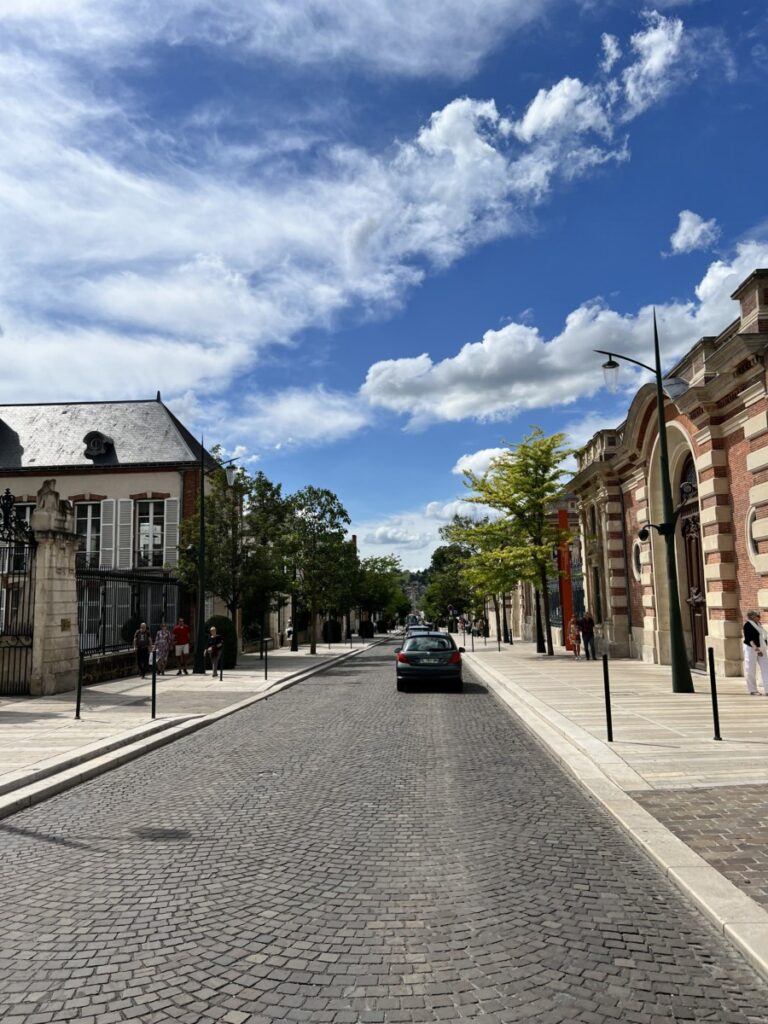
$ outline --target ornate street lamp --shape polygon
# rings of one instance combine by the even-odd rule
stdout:
[[[205,564],[206,544],[204,490],[205,477],[225,467],[227,485],[231,487],[236,476],[236,467],[232,464],[236,459],[227,460],[206,472],[204,465],[205,451],[201,435],[200,450],[199,481],[199,535],[197,557],[197,623],[193,670],[194,674],[205,674]]]
[[[659,439],[659,457],[664,521],[659,524],[650,524],[639,532],[639,540],[646,541],[649,536],[648,526],[654,529],[665,539],[668,592],[671,666],[672,670],[673,693],[693,693],[694,689],[684,638],[680,606],[675,548],[675,530],[680,508],[674,509],[669,466],[666,419],[664,409],[664,395],[673,400],[682,396],[689,389],[689,383],[680,378],[662,378],[660,352],[655,310],[653,315],[655,368],[619,353],[594,350],[609,357],[603,367],[606,384],[609,390],[615,391],[618,382],[619,364],[614,360],[618,359],[637,365],[653,374],[655,378]]]

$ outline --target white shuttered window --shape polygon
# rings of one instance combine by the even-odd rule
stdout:
[[[117,546],[116,569],[129,569],[133,567],[132,547],[133,541],[133,515],[134,503],[132,499],[118,499],[117,518]]]
[[[165,525],[164,548],[164,565],[168,567],[175,567],[178,563],[179,523],[179,498],[170,498],[165,500]]]
[[[110,569],[114,568],[115,540],[115,525],[116,503],[115,499],[106,499],[101,502],[101,545],[99,555],[99,567]]]

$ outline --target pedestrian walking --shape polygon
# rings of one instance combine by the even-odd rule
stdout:
[[[149,659],[152,648],[152,641],[150,632],[146,623],[142,622],[134,635],[134,649],[137,659],[138,668],[142,679],[145,677],[149,664]]]
[[[222,636],[218,634],[215,625],[210,630],[210,635],[208,640],[207,653],[210,658],[212,666],[212,675],[216,677],[218,669],[219,660],[221,655],[224,641]]]
[[[177,675],[188,674],[187,667],[187,661],[190,651],[189,636],[190,638],[189,628],[185,623],[184,619],[179,617],[177,623],[173,628],[172,632],[176,658],[178,659],[178,668]]]
[[[744,643],[744,672],[749,694],[754,696],[758,693],[756,681],[757,666],[760,667],[762,685],[764,694],[768,697],[768,635],[760,622],[760,611],[750,610],[746,614],[746,620],[743,627]]]
[[[596,660],[594,633],[595,622],[587,608],[578,623],[584,650],[586,660],[590,660],[590,653],[591,651],[592,660]]]
[[[573,615],[568,625],[568,639],[573,649],[576,660],[580,660],[581,636],[578,619]]]
[[[154,649],[157,674],[164,675],[168,658],[170,653],[172,642],[172,636],[166,623],[162,623],[156,634],[154,642]]]

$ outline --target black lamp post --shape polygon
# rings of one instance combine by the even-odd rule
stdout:
[[[204,656],[205,646],[205,551],[206,540],[204,494],[205,476],[216,471],[217,469],[226,467],[225,471],[228,487],[234,482],[236,468],[232,464],[235,460],[231,459],[206,472],[204,465],[205,450],[201,436],[200,449],[199,482],[199,534],[197,556],[197,622],[196,637],[193,666],[193,674],[205,674],[205,660]]]
[[[693,693],[694,689],[684,638],[680,605],[675,550],[675,532],[681,506],[675,509],[673,503],[669,464],[664,399],[665,394],[672,399],[678,398],[689,389],[688,383],[680,378],[662,378],[658,333],[654,309],[654,338],[655,368],[631,358],[602,350],[594,350],[609,357],[603,365],[606,383],[610,390],[615,390],[618,379],[619,366],[615,359],[633,363],[655,375],[659,439],[659,453],[664,521],[660,524],[647,524],[659,533],[665,540],[668,592],[671,666],[672,670],[673,693]],[[647,526],[639,532],[639,537],[643,542],[650,536]]]

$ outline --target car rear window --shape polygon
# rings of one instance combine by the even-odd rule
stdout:
[[[453,643],[449,638],[435,637],[416,637],[407,640],[405,644],[405,649],[411,651],[445,651],[453,649]]]

